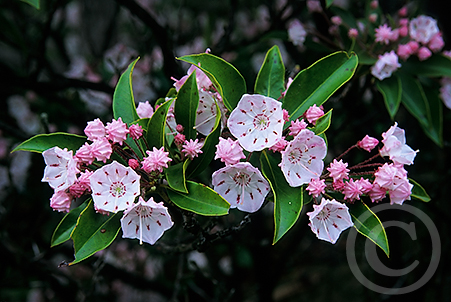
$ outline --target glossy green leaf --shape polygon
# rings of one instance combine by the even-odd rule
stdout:
[[[147,128],[147,142],[149,147],[151,151],[155,146],[159,150],[165,143],[165,127],[169,108],[174,100],[175,99],[170,99],[158,107],[150,119]]]
[[[360,201],[355,201],[355,204],[348,204],[349,210],[355,227],[357,231],[369,239],[382,249],[389,258],[389,248],[388,241],[385,230],[381,222],[377,216],[372,212],[366,204]]]
[[[188,193],[188,191],[186,187],[186,183],[185,172],[187,164],[184,163],[190,160],[188,158],[185,162],[181,162],[174,165],[169,166],[165,171],[166,179],[168,182],[168,184],[173,190],[178,191],[184,193]]]
[[[103,250],[111,244],[118,234],[121,227],[120,220],[122,216],[122,213],[104,215],[97,213],[94,209],[92,200],[89,204],[81,213],[74,231],[71,236],[74,244],[75,260],[68,265],[72,265],[80,262],[91,256],[98,251]]]
[[[334,109],[330,109],[328,112],[317,120],[316,123],[315,127],[313,129],[316,135],[320,135],[325,132],[329,128],[331,123],[332,111]]]
[[[139,119],[139,117],[136,111],[136,106],[134,101],[132,85],[132,75],[134,67],[139,58],[138,58],[130,64],[125,72],[121,76],[116,86],[113,97],[113,113],[116,120],[120,117],[124,123],[129,124]]]
[[[326,0],[326,8],[328,8],[333,4],[334,0]]]
[[[189,55],[178,58],[178,59],[195,65],[201,69],[211,80],[222,97],[224,104],[229,111],[231,111],[235,108],[241,97],[246,91],[246,84],[243,77],[235,67],[221,58],[207,53],[202,53],[204,54]]]
[[[437,119],[440,120],[442,116],[436,116],[432,117],[429,101],[425,94],[422,86],[419,81],[415,79],[411,76],[403,73],[399,73],[402,83],[402,103],[406,108],[419,122],[427,136],[437,144],[442,145],[440,125],[437,123]],[[434,112],[435,115],[440,114],[439,110]]]
[[[39,134],[25,141],[12,150],[12,152],[21,150],[26,151],[41,153],[46,150],[51,148],[57,146],[63,149],[66,148],[75,152],[77,150],[86,142],[87,138],[83,136],[72,134],[56,132],[57,133],[45,134]]]
[[[268,51],[265,58],[257,77],[254,90],[256,94],[259,94],[277,99],[280,98],[282,93],[285,89],[284,83],[285,79],[285,69],[281,55],[277,44]]]
[[[409,182],[414,185],[413,186],[411,193],[411,197],[415,198],[424,202],[428,202],[432,199],[430,197],[424,188],[417,182],[410,178],[409,177]]]
[[[341,51],[332,54],[321,59],[306,69],[302,70],[294,79],[287,91],[282,107],[288,111],[290,115],[290,120],[285,125],[285,129],[289,126],[291,120],[295,120],[303,114],[308,108],[314,104],[318,106],[322,105],[330,96],[353,76],[358,63],[357,55],[354,52],[349,55],[345,52]]]
[[[273,243],[274,244],[283,237],[298,219],[303,205],[303,187],[291,187],[287,182],[278,164],[281,162],[280,154],[277,154],[263,150],[260,157],[260,161],[263,174],[270,184],[274,197],[274,217],[275,229]]]
[[[433,136],[432,140],[439,146],[443,146],[443,102],[439,95],[439,89],[434,87],[429,87],[423,86],[424,91],[429,104],[430,114],[431,119],[430,120],[430,124],[432,128],[431,135]]]
[[[209,216],[219,216],[228,214],[228,212],[230,205],[225,199],[212,189],[202,184],[190,181],[186,181],[186,185],[189,193],[187,194],[172,190],[167,190],[168,196],[173,203],[182,209],[193,212],[200,215]]]
[[[393,120],[398,110],[399,106],[401,102],[402,92],[402,86],[401,81],[399,77],[394,74],[392,77],[384,79],[383,81],[377,81],[376,86],[383,96],[386,107],[389,114],[392,120]]]
[[[193,72],[188,78],[180,89],[174,106],[175,114],[177,119],[177,123],[182,125],[184,129],[183,135],[184,133],[186,140],[195,139],[197,135],[197,132],[194,128],[196,120],[197,115],[197,111],[199,103],[199,95],[197,83],[196,78],[196,72]]]
[[[425,61],[421,61],[415,57],[412,57],[403,64],[403,70],[412,74],[420,75],[424,76],[433,77],[441,77],[445,76],[447,77],[451,77],[451,59],[445,55],[439,54],[435,54]]]
[[[30,5],[39,10],[40,8],[40,0],[20,0],[22,1],[29,4]]]
[[[70,239],[73,232],[75,228],[80,215],[82,211],[86,209],[86,208],[89,203],[90,199],[88,199],[78,207],[73,209],[65,215],[58,225],[53,234],[51,240],[51,248],[65,242]]]
[[[197,175],[208,167],[212,160],[214,159],[216,150],[216,146],[219,142],[219,138],[221,131],[221,125],[220,127],[221,119],[221,114],[218,105],[216,105],[217,111],[216,109],[217,114],[214,128],[212,132],[208,135],[204,141],[204,144],[201,149],[202,153],[198,154],[198,157],[196,157],[188,164],[186,175],[188,175],[188,178],[191,178]]]

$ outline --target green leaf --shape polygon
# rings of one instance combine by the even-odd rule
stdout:
[[[332,112],[333,109],[330,109],[326,114],[319,118],[316,122],[316,124],[313,130],[314,131],[316,135],[320,135],[326,131],[330,126],[331,122]]]
[[[39,134],[25,141],[12,150],[12,152],[19,151],[19,150],[26,151],[41,153],[46,150],[51,148],[57,146],[63,149],[66,148],[70,150],[76,151],[85,143],[87,138],[83,136],[73,134],[57,132],[56,133],[46,134]]]
[[[29,4],[30,5],[39,10],[40,8],[40,0],[20,0],[22,1]]]
[[[165,128],[167,117],[168,110],[174,100],[175,99],[170,99],[158,107],[150,119],[147,128],[147,140],[150,150],[154,147],[160,149],[165,143]]]
[[[355,227],[357,231],[369,239],[381,248],[389,258],[389,248],[388,241],[385,230],[381,222],[377,216],[372,212],[366,204],[360,201],[357,201],[353,204],[348,204],[349,210]]]
[[[219,137],[221,133],[221,129],[220,125],[221,119],[221,113],[217,104],[216,105],[216,110],[217,114],[214,128],[212,132],[208,135],[204,141],[204,144],[201,148],[202,152],[190,162],[187,168],[187,174],[189,179],[197,175],[208,167],[212,160],[214,159],[216,150],[216,146],[219,142]]]
[[[436,109],[434,112],[434,117],[432,117],[428,99],[420,82],[409,75],[403,73],[399,73],[402,83],[402,103],[411,114],[418,120],[426,135],[438,145],[442,145],[441,131],[442,123],[438,123],[441,119],[441,111]],[[437,102],[437,100],[432,100],[433,102]],[[436,104],[435,106],[440,106]]]
[[[290,115],[290,120],[285,125],[285,129],[289,126],[291,120],[295,120],[303,114],[308,108],[314,104],[318,106],[322,105],[332,94],[352,77],[358,64],[358,59],[355,53],[349,55],[345,52],[341,51],[332,54],[323,58],[298,74],[294,79],[287,91],[282,107],[288,111]]]
[[[246,91],[246,84],[243,77],[233,65],[218,57],[207,53],[202,53],[204,54],[189,55],[178,58],[178,59],[192,64],[200,68],[210,79],[222,97],[224,104],[229,111],[231,111],[235,108],[241,97]]]
[[[219,216],[228,214],[228,212],[230,205],[225,199],[212,189],[202,184],[190,181],[186,181],[188,192],[188,194],[181,193],[173,190],[167,190],[168,196],[173,203],[182,209],[206,216]]]
[[[303,187],[292,187],[287,183],[283,174],[278,164],[281,162],[280,155],[263,150],[261,154],[260,161],[263,174],[269,182],[274,195],[274,217],[275,229],[273,243],[274,244],[283,237],[298,219],[303,205]]]
[[[197,83],[196,78],[196,72],[193,72],[188,78],[180,89],[174,106],[175,114],[177,119],[177,123],[182,125],[184,128],[184,133],[186,140],[195,139],[197,135],[197,132],[194,128],[196,121],[197,111],[199,103],[199,95]]]
[[[402,86],[401,81],[399,77],[394,74],[392,77],[384,79],[383,81],[377,81],[376,86],[383,96],[386,107],[389,114],[392,120],[393,120],[398,110],[399,106],[401,102],[402,92]]]
[[[451,77],[451,59],[445,55],[439,54],[433,54],[428,60],[422,61],[415,57],[410,58],[409,60],[404,63],[402,69],[407,72],[413,74],[431,77],[441,77],[445,76],[447,77]]]
[[[76,208],[75,208],[65,215],[58,225],[53,234],[51,240],[51,247],[56,246],[70,239],[73,232],[77,224],[77,222],[82,211],[85,210],[90,201],[89,199]]]
[[[98,251],[103,250],[111,244],[118,234],[121,227],[120,220],[122,216],[122,213],[103,215],[95,212],[92,200],[89,204],[81,213],[76,226],[71,236],[74,244],[75,260],[68,265],[72,265],[80,262],[91,256]]]
[[[439,146],[442,147],[443,145],[443,103],[439,95],[439,88],[429,87],[423,86],[424,91],[429,104],[430,114],[430,124],[433,130],[430,132],[433,136],[432,140]]]
[[[136,106],[134,100],[132,86],[132,75],[134,67],[139,58],[138,58],[130,64],[125,72],[121,76],[116,86],[113,97],[113,113],[116,120],[120,117],[124,123],[129,124],[139,119],[139,117],[136,111]]]
[[[424,188],[417,182],[410,178],[409,177],[409,182],[414,185],[413,186],[411,194],[411,197],[415,198],[424,202],[429,202],[431,199]]]
[[[173,190],[178,191],[184,193],[188,193],[186,186],[185,172],[187,164],[184,164],[189,161],[188,158],[185,162],[181,162],[174,165],[169,166],[165,171],[166,179],[168,182],[168,184]]]
[[[334,0],[326,0],[326,8],[328,8],[333,4]]]
[[[277,99],[282,96],[281,95],[285,89],[284,85],[285,77],[285,69],[281,55],[277,44],[268,51],[265,58],[257,77],[254,90],[256,94],[259,94]]]

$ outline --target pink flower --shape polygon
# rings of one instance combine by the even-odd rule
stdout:
[[[282,109],[283,113],[283,118],[284,122],[290,121],[289,120],[289,114],[287,110],[286,109]]]
[[[408,26],[402,26],[398,29],[398,33],[400,37],[406,37],[408,35],[409,31],[409,30]]]
[[[334,244],[342,232],[353,225],[349,212],[349,210],[347,206],[334,200],[330,200],[323,198],[320,205],[313,205],[314,211],[307,213],[310,221],[309,226],[318,239],[328,241]]]
[[[296,121],[291,121],[291,125],[289,128],[290,131],[288,135],[295,136],[302,130],[307,128],[308,125],[302,118],[299,122],[299,119],[296,119]]]
[[[442,36],[442,35],[440,32],[438,33],[432,37],[428,44],[429,49],[434,52],[436,52],[441,51],[444,46],[444,42]]]
[[[419,150],[415,151],[410,147],[406,144],[405,131],[397,126],[397,123],[395,122],[394,126],[390,127],[388,131],[382,134],[383,139],[382,142],[384,145],[380,152],[380,156],[388,156],[394,163],[410,165],[413,164],[414,159],[418,151]]]
[[[451,50],[446,50],[442,52],[443,55],[449,58],[451,58]]]
[[[152,106],[150,105],[148,101],[144,102],[139,102],[138,106],[136,110],[139,117],[140,118],[151,118],[154,112],[154,110]]]
[[[325,142],[322,138],[314,134],[314,132],[310,130],[304,129],[289,143],[285,150],[281,152],[282,156],[281,164],[279,164],[286,179],[290,186],[295,187],[308,183],[315,178],[319,178],[322,172],[324,164],[322,159],[326,156],[327,150]]]
[[[411,20],[409,27],[409,31],[410,37],[418,42],[425,44],[428,44],[432,37],[438,33],[439,31],[436,20],[427,16],[421,15],[416,18]]]
[[[372,188],[370,192],[368,192],[368,195],[373,203],[382,200],[386,195],[387,191],[388,190],[384,188],[379,186],[377,183],[374,183]]]
[[[121,117],[119,117],[118,120],[113,119],[111,123],[107,123],[107,125],[105,128],[108,135],[108,139],[112,141],[114,142],[112,143],[119,143],[121,146],[124,139],[125,141],[129,132],[129,131],[126,124],[122,121]]]
[[[348,179],[348,174],[350,170],[348,168],[347,170],[348,163],[344,163],[341,158],[338,162],[335,158],[330,164],[330,165],[327,169],[329,172],[331,177],[333,178],[334,182],[339,180]]]
[[[396,54],[397,52],[397,54],[401,59],[406,60],[414,53],[412,50],[412,49],[409,44],[399,44],[398,47]]]
[[[216,94],[210,92],[200,88],[199,93],[199,102],[198,106],[196,119],[195,124],[195,129],[202,134],[206,136],[213,131],[216,122],[217,110],[217,102],[220,102],[215,98]]]
[[[50,200],[50,207],[54,210],[56,210],[60,212],[69,212],[72,200],[74,199],[74,197],[67,193],[63,190],[64,191],[55,191]]]
[[[375,138],[366,135],[362,140],[357,143],[358,147],[359,147],[369,152],[370,152],[378,145],[379,141]]]
[[[215,191],[219,194],[231,204],[231,208],[237,208],[242,211],[252,213],[260,209],[270,188],[269,184],[257,168],[254,167],[248,162],[237,163],[238,164],[229,165],[214,172],[212,176],[212,182]]]
[[[143,159],[142,164],[142,168],[148,173],[152,172],[153,171],[157,171],[162,172],[163,168],[167,168],[168,166],[168,162],[172,161],[172,159],[168,157],[169,153],[164,151],[164,146],[159,149],[155,147],[153,147],[153,151],[146,150],[148,151],[145,152],[149,155]]]
[[[355,28],[350,28],[348,32],[348,37],[352,39],[356,39],[357,38],[359,34],[357,29]]]
[[[385,44],[389,44],[390,41],[392,41],[396,40],[398,35],[397,32],[392,31],[391,27],[390,27],[386,24],[384,24],[379,26],[379,27],[375,29],[375,41],[378,42]]]
[[[185,141],[186,139],[185,135],[181,134],[182,133],[177,133],[174,137],[174,141],[177,146],[181,146]]]
[[[344,199],[349,200],[360,200],[360,195],[362,195],[363,194],[362,189],[359,182],[353,182],[355,181],[351,178],[349,181],[344,183],[343,193],[345,194]]]
[[[93,121],[88,122],[86,128],[84,129],[84,133],[85,133],[90,141],[94,141],[98,139],[102,138],[106,136],[106,132],[104,124],[103,124],[99,118],[98,118]]]
[[[332,16],[331,18],[331,22],[336,25],[340,25],[342,24],[342,20],[341,17],[337,16]]]
[[[286,90],[282,92],[282,96],[285,97],[287,91],[291,84],[292,84],[293,80],[290,76],[287,81]],[[284,121],[288,121],[286,119],[286,117],[285,115],[287,114],[288,116],[288,111],[285,113],[284,111]],[[284,108],[283,110],[285,110]]]
[[[98,161],[102,161],[105,163],[110,157],[112,153],[112,148],[111,144],[108,140],[108,139],[104,137],[105,138],[98,139],[94,141],[91,145],[91,150],[92,154]]]
[[[308,193],[314,197],[318,197],[320,194],[324,194],[325,192],[326,185],[324,179],[314,178],[309,183],[306,189],[306,190],[310,192]]]
[[[373,9],[377,9],[379,6],[378,0],[372,0],[370,3],[370,7]]]
[[[172,78],[175,81],[174,86],[175,87],[178,92],[190,75],[195,71],[196,71],[196,78],[198,89],[210,90],[213,85],[211,81],[205,73],[195,65],[191,65],[187,72],[187,75],[184,76],[179,80]]]
[[[283,129],[283,113],[280,102],[266,96],[255,94],[254,95],[244,94],[235,108],[231,113],[227,123],[229,129],[233,136],[237,138],[241,146],[246,150],[250,152],[259,151],[272,146],[281,138]]]
[[[394,190],[389,190],[390,204],[397,204],[402,205],[405,200],[410,200],[411,191],[413,187],[413,185],[409,183],[410,182],[406,179],[401,179]]]
[[[396,165],[392,163],[390,164],[386,163],[380,167],[374,174],[375,178],[374,183],[385,189],[390,190],[395,190],[396,188],[402,181],[407,180],[407,172],[402,166]]]
[[[80,176],[76,182],[71,186],[69,187],[69,191],[72,196],[78,198],[85,194],[86,192],[90,192],[91,191],[90,184],[90,176],[94,173],[91,171],[84,171],[86,172],[81,172]]]
[[[378,17],[379,16],[375,13],[373,13],[368,16],[368,20],[372,23],[375,23],[377,21]]]
[[[304,114],[305,118],[307,119],[309,123],[314,124],[315,124],[318,119],[324,115],[324,110],[323,112],[322,108],[316,106],[316,104],[313,104],[315,105],[309,107]]]
[[[405,17],[407,16],[408,12],[407,6],[403,6],[398,12],[398,15],[401,17]]]
[[[441,86],[439,92],[440,90],[440,97],[447,108],[451,109],[451,78],[449,77],[443,77],[440,81]]]
[[[190,141],[185,141],[185,143],[181,146],[183,147],[182,151],[185,155],[186,156],[190,158],[191,160],[198,156],[199,153],[203,153],[203,151],[201,149],[203,145],[203,143],[199,143],[197,138],[194,141],[191,138]]]
[[[382,55],[380,55],[378,61],[371,67],[371,71],[372,75],[380,80],[382,80],[391,76],[393,72],[397,70],[401,66],[398,61],[398,57],[393,50],[390,52],[385,53]]]
[[[50,186],[56,191],[54,192],[62,191],[68,188],[73,184],[74,184],[77,178],[77,173],[81,172],[77,168],[77,163],[73,156],[73,151],[68,151],[67,148],[63,149],[56,146],[42,152],[46,166],[44,171],[44,175],[41,181],[44,182],[48,182]]]
[[[293,44],[294,45],[299,46],[303,46],[307,33],[304,27],[300,21],[296,19],[295,19],[288,24],[288,38]]]
[[[132,205],[135,199],[140,194],[140,177],[134,170],[115,161],[110,164],[108,164],[97,170],[90,176],[90,185],[92,192],[92,198],[97,209],[116,213],[117,212],[123,210]]]
[[[138,139],[142,136],[143,130],[142,126],[141,126],[137,124],[131,124],[129,128],[129,135],[134,139]]]
[[[419,48],[417,55],[420,61],[423,61],[429,58],[432,54],[432,52],[426,47],[424,46]]]
[[[79,162],[85,163],[92,164],[95,158],[92,152],[91,147],[92,146],[87,143],[86,143],[78,149],[75,154],[75,159]]]
[[[216,152],[215,159],[219,159],[227,165],[237,164],[241,159],[245,157],[243,150],[239,144],[238,141],[234,141],[230,138],[226,139],[220,137],[219,142],[216,146]]]
[[[121,219],[121,226],[123,233],[122,238],[139,239],[141,245],[143,241],[152,245],[162,236],[165,231],[171,228],[174,224],[167,209],[162,202],[156,203],[152,197],[146,202],[140,195],[138,202],[127,209]]]
[[[284,139],[286,138],[283,137],[279,139],[273,146],[268,149],[271,150],[274,152],[281,152],[285,149],[289,142]]]

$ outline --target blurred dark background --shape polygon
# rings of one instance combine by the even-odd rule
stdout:
[[[451,112],[443,107],[443,146],[439,147],[427,138],[414,118],[401,106],[395,119],[406,132],[408,145],[419,151],[414,165],[408,168],[409,175],[424,186],[432,199],[428,204],[413,200],[405,202],[424,212],[435,223],[441,238],[441,256],[438,268],[431,279],[416,291],[403,295],[386,295],[372,291],[358,281],[349,267],[346,255],[346,241],[349,231],[345,231],[335,245],[317,239],[310,230],[305,212],[311,211],[311,205],[306,205],[299,220],[283,239],[272,246],[273,224],[272,203],[268,203],[263,210],[249,216],[250,221],[227,236],[193,250],[176,251],[179,238],[191,238],[174,210],[176,225],[155,246],[139,245],[137,241],[117,239],[108,249],[73,267],[58,267],[61,262],[74,260],[71,242],[50,249],[50,241],[53,231],[63,216],[49,207],[52,188],[41,182],[44,166],[42,155],[23,152],[9,153],[16,145],[35,134],[60,131],[81,134],[87,122],[99,116],[105,122],[112,119],[111,101],[114,87],[120,74],[135,57],[141,57],[135,68],[133,84],[136,101],[155,101],[166,94],[172,83],[171,77],[181,78],[189,67],[176,60],[177,56],[203,52],[207,49],[231,62],[245,77],[250,93],[266,51],[274,44],[279,45],[286,65],[287,78],[337,49],[323,47],[309,48],[312,38],[307,37],[305,48],[295,47],[287,38],[287,22],[294,18],[324,24],[323,16],[308,13],[305,1],[261,0],[196,1],[156,0],[41,0],[40,11],[21,1],[1,0],[0,8],[0,301],[354,301],[404,301],[451,301],[451,277],[447,252],[450,248],[451,214],[448,196],[450,170]],[[329,161],[367,134],[377,138],[393,124],[385,108],[382,97],[369,80],[362,84],[356,76],[326,103],[326,109],[334,108],[333,124],[327,133],[329,142]],[[433,255],[430,233],[420,219],[404,211],[394,210],[380,213],[381,221],[401,221],[415,224],[416,237],[414,241],[404,230],[394,227],[387,228],[391,254],[389,259],[379,250],[377,255],[387,267],[400,270],[419,260],[418,266],[411,273],[398,277],[387,277],[371,269],[365,256],[365,237],[357,236],[355,253],[360,270],[374,283],[389,288],[399,288],[415,283],[426,271]],[[384,14],[393,14],[405,4],[418,12],[437,18],[445,40],[445,49],[451,50],[449,4],[438,1],[379,1]],[[233,209],[229,216],[212,221],[219,230],[239,225],[245,215]],[[357,15],[361,12],[363,1],[335,1]],[[363,158],[361,152],[348,154],[347,161],[357,162]],[[194,217],[199,224],[206,223],[201,217]]]

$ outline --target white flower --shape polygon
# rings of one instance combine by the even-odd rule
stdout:
[[[93,173],[90,178],[90,182],[94,203],[97,209],[116,213],[118,211],[124,210],[134,203],[135,198],[139,195],[140,189],[140,177],[132,168],[123,166],[123,165],[115,161],[111,162],[113,163],[104,166]]]
[[[382,142],[384,145],[380,152],[380,156],[388,156],[394,163],[410,165],[413,164],[414,159],[418,151],[419,150],[415,151],[410,147],[406,144],[405,131],[397,126],[396,121],[394,125],[388,131],[382,134],[383,139]]]
[[[311,130],[303,129],[298,134],[288,145],[285,150],[281,152],[282,156],[281,164],[279,164],[286,179],[290,186],[295,187],[308,183],[313,179],[319,178],[323,170],[324,164],[323,159],[326,155],[327,149],[325,142],[322,138],[314,134]]]
[[[270,187],[268,182],[262,175],[259,170],[247,162],[240,163],[229,165],[214,172],[212,176],[212,181],[215,191],[219,194],[231,204],[230,208],[237,208],[242,211],[251,213],[257,211],[262,205],[265,198],[269,191]]]
[[[380,80],[382,80],[391,76],[393,72],[397,70],[401,65],[398,61],[398,57],[394,51],[392,50],[391,52],[387,52],[382,55],[380,55],[377,62],[371,68],[371,73],[372,75]]]
[[[282,137],[283,126],[284,122],[283,117],[283,113],[280,102],[272,98],[256,94],[254,95],[244,94],[235,108],[231,113],[227,123],[229,130],[238,140],[241,146],[246,150],[250,152],[259,151],[272,146]]]
[[[162,236],[164,232],[172,227],[173,223],[167,209],[162,202],[158,203],[154,202],[152,196],[147,202],[140,196],[138,202],[126,210],[121,220],[121,225],[123,233],[122,238],[139,239],[141,245],[143,241],[152,245]]]
[[[323,198],[320,205],[313,205],[315,211],[307,213],[309,217],[310,221],[309,225],[314,233],[315,233],[318,239],[328,241],[334,244],[342,232],[353,225],[349,212],[349,210],[347,206],[334,200],[330,200]]]
[[[44,182],[48,182],[51,187],[55,190],[55,192],[61,191],[66,189],[70,186],[75,183],[76,179],[76,174],[80,172],[77,168],[77,163],[73,156],[73,151],[68,151],[67,148],[63,149],[56,146],[42,152],[46,165],[44,172],[44,175],[41,181]]]
[[[436,20],[427,16],[421,15],[411,20],[409,26],[409,33],[410,37],[418,42],[425,44],[427,44],[439,31]]]

